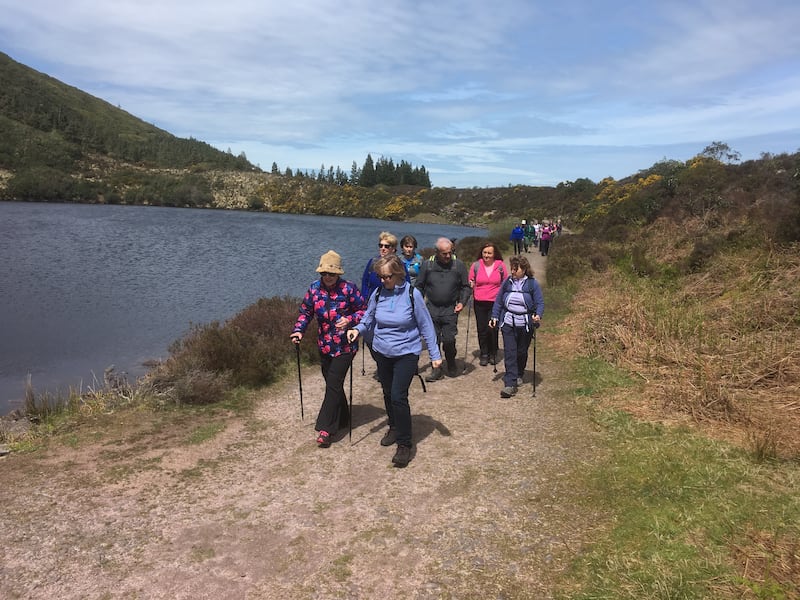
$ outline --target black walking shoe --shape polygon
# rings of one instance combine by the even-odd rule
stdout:
[[[480,356],[480,360],[479,362],[480,366],[487,366],[489,363],[489,359],[488,355],[482,355]]]
[[[390,446],[396,443],[397,435],[396,429],[390,428],[382,438],[379,443],[383,446]]]
[[[453,359],[452,364],[448,362],[448,373],[449,377],[454,378],[458,376],[459,372],[454,360]]]
[[[411,459],[411,447],[403,445],[398,445],[396,452],[392,459],[392,463],[396,466],[401,468],[407,466]]]
[[[431,374],[426,377],[426,382],[434,382],[439,380],[444,377],[443,370],[440,366],[435,368],[433,368]]]

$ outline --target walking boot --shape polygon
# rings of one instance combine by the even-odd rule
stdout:
[[[381,446],[386,446],[384,447],[390,446],[395,444],[397,437],[397,430],[390,427],[386,433],[380,441]]]
[[[448,376],[452,378],[454,378],[458,376],[458,370],[455,359],[451,360],[453,361],[447,361],[448,372]]]
[[[500,398],[509,398],[516,394],[519,389],[515,386],[505,386],[500,393]]]
[[[426,382],[434,382],[439,380],[444,377],[443,370],[441,367],[434,367],[431,372],[426,378]]]
[[[480,358],[479,362],[480,366],[487,366],[489,363],[489,356],[487,355],[481,355]]]
[[[396,467],[403,468],[408,465],[411,459],[411,453],[412,449],[410,446],[402,445],[398,445],[395,454],[392,459],[392,462]]]

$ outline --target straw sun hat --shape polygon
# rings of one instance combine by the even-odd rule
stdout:
[[[319,264],[315,272],[321,273],[326,272],[335,273],[340,275],[345,273],[342,267],[341,255],[331,250],[330,250],[321,256]]]

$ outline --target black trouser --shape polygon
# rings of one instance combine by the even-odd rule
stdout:
[[[352,363],[354,355],[350,353],[345,353],[335,357],[320,353],[322,376],[325,381],[325,394],[316,422],[315,431],[326,431],[332,436],[338,431],[339,427],[348,423],[349,415],[347,399],[344,390],[344,381],[348,370]]]
[[[498,342],[499,332],[498,328],[490,328],[488,324],[490,318],[493,305],[492,301],[476,301],[474,303],[474,308],[478,341],[481,356],[496,357],[498,349]]]
[[[398,446],[412,446],[412,421],[408,395],[409,387],[417,370],[419,355],[409,354],[391,357],[376,352],[378,372],[382,389],[390,429],[396,429]]]
[[[522,254],[523,252],[523,247],[524,243],[523,240],[515,240],[517,239],[513,240],[514,250],[514,254]]]
[[[549,252],[550,240],[548,239],[542,239],[541,238],[539,247],[542,256],[547,256],[548,252]]]
[[[454,311],[455,305],[441,306],[441,307],[430,304],[427,304],[437,335],[437,342],[441,345],[443,354],[448,367],[451,371],[455,369],[456,345],[456,338],[458,331],[458,320],[459,314]]]

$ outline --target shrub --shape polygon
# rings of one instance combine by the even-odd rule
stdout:
[[[230,389],[237,386],[254,387],[275,382],[296,361],[296,351],[289,340],[289,334],[297,315],[299,299],[285,298],[262,298],[236,315],[224,324],[217,322],[196,326],[186,336],[171,344],[169,358],[157,366],[148,376],[150,384],[158,391],[164,393],[177,403],[204,404],[217,401]],[[300,346],[301,360],[308,363],[318,361],[315,320],[307,331]]]
[[[481,237],[477,236],[469,236],[458,240],[456,252],[458,258],[465,263],[468,268],[474,261],[478,259],[481,249],[484,243],[491,242],[495,243],[503,254],[506,260],[508,252],[505,251],[507,247],[507,241],[503,240],[500,236]]]

